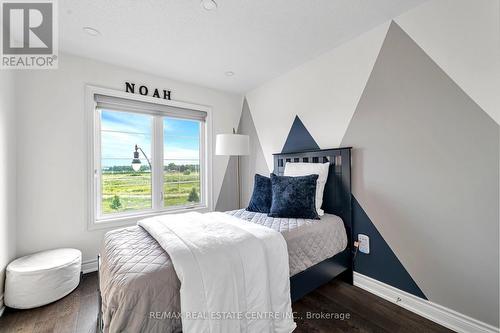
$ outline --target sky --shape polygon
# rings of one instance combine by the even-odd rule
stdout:
[[[141,147],[151,160],[151,144],[153,116],[133,113],[104,110],[101,111],[101,143],[102,167],[130,165],[133,155],[135,143]],[[198,164],[199,154],[199,122],[195,121],[165,117],[163,123],[164,131],[164,154],[165,164],[172,162],[180,164]],[[140,155],[142,163],[148,164],[141,153]]]

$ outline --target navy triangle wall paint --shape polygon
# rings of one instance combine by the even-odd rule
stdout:
[[[356,235],[360,233],[370,236],[370,255],[358,253],[355,264],[355,271],[417,296],[427,300],[427,298],[409,274],[373,224],[368,216],[353,195],[353,234]]]
[[[409,274],[386,242],[353,195],[353,233],[355,238],[358,233],[367,234],[370,238],[370,245],[371,251],[369,255],[358,253],[355,265],[355,271],[422,298],[427,299],[426,297]],[[282,151],[282,153],[320,149],[318,145],[315,141],[298,116],[296,116],[289,133]]]
[[[285,143],[281,152],[284,153],[298,152],[310,150],[320,149],[315,141],[298,116],[296,116],[293,123]]]

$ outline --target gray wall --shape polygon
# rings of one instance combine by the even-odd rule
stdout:
[[[342,142],[343,146],[353,146],[353,193],[386,241],[426,296],[432,301],[496,326],[499,321],[499,237],[499,126],[450,79],[395,23],[390,28],[357,108]]]

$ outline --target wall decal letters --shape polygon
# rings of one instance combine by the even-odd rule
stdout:
[[[162,95],[160,95],[160,92],[158,88],[155,88],[153,91],[152,97],[158,98],[162,98],[167,100],[171,100],[171,91],[169,90],[163,89],[162,91]],[[135,83],[125,82],[125,92],[130,93],[136,93],[136,85]],[[147,96],[149,95],[149,89],[148,87],[144,85],[140,85],[137,90],[137,91],[140,95]]]

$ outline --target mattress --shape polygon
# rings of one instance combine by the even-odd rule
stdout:
[[[244,220],[271,228],[281,233],[287,242],[289,256],[290,274],[292,276],[314,265],[343,251],[347,245],[347,237],[344,224],[341,218],[335,215],[325,214],[318,220],[286,218],[276,218],[268,217],[267,214],[251,212],[242,209],[228,212],[226,213]]]
[[[100,283],[104,328],[104,332],[181,332],[179,285],[180,284],[169,256],[157,242],[140,225],[111,231],[106,234],[101,250]],[[226,212],[250,223],[257,223],[281,232],[287,243],[291,276],[344,250],[348,244],[344,225],[341,219],[334,215],[325,214],[320,220],[292,219],[288,218],[271,218],[264,214],[248,212],[244,210]]]

